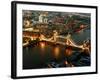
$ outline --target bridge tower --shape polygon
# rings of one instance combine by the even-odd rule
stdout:
[[[69,32],[66,38],[66,43],[67,45],[71,45],[71,34]]]
[[[56,43],[57,39],[58,33],[55,29],[53,32],[54,32],[53,35],[53,39]]]
[[[46,37],[42,34],[40,34],[40,38],[39,36],[40,41],[44,40],[45,38]]]

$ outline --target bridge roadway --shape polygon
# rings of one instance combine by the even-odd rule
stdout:
[[[52,43],[59,44],[67,47],[71,47],[75,49],[83,49],[83,46],[81,45],[75,45],[70,39],[71,44],[67,44],[66,42],[56,41],[47,39],[44,39],[40,41],[44,41]]]

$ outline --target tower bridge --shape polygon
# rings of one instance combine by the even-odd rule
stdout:
[[[72,39],[70,33],[69,35],[69,32],[67,36],[58,35],[57,31],[54,31],[53,36],[51,38],[47,38],[42,34],[40,34],[39,38],[38,36],[39,40],[40,41],[44,41],[49,42],[54,44],[58,44],[69,47],[73,47],[72,48],[84,50],[85,49],[89,50],[89,47],[87,47],[86,43],[84,43],[81,45],[77,45]],[[38,39],[36,38],[38,37],[28,36],[24,36],[22,37],[27,37],[28,38],[32,41]],[[29,44],[29,42],[27,40],[26,43],[23,43],[23,46],[25,46]],[[62,41],[58,40],[58,38],[65,39],[65,41]]]

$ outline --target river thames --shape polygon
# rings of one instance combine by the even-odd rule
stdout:
[[[32,47],[26,46],[28,47],[23,47],[23,69],[37,69],[46,68],[53,67],[51,68],[62,67],[66,67],[64,64],[67,63],[67,67],[71,67],[76,66],[90,66],[90,54],[88,55],[83,52],[83,54],[81,54],[82,52],[75,50],[73,50],[69,48],[67,48],[61,45],[56,45],[48,44],[48,42],[39,42],[36,44],[30,46]],[[90,35],[90,30],[86,29],[88,30],[81,31],[83,32],[77,33],[72,35],[72,39],[74,40],[76,44],[80,44],[79,45],[83,43],[83,41],[87,39],[87,37],[90,38],[89,33]]]

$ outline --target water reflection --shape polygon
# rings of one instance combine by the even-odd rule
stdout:
[[[68,49],[70,48],[66,49],[65,52],[66,56],[71,56],[72,54],[72,49]]]
[[[46,44],[45,46],[45,42],[40,42],[39,45],[40,43],[40,47],[42,51],[44,51]]]
[[[60,48],[57,46],[53,48],[54,55],[56,59],[57,59],[60,53]]]

